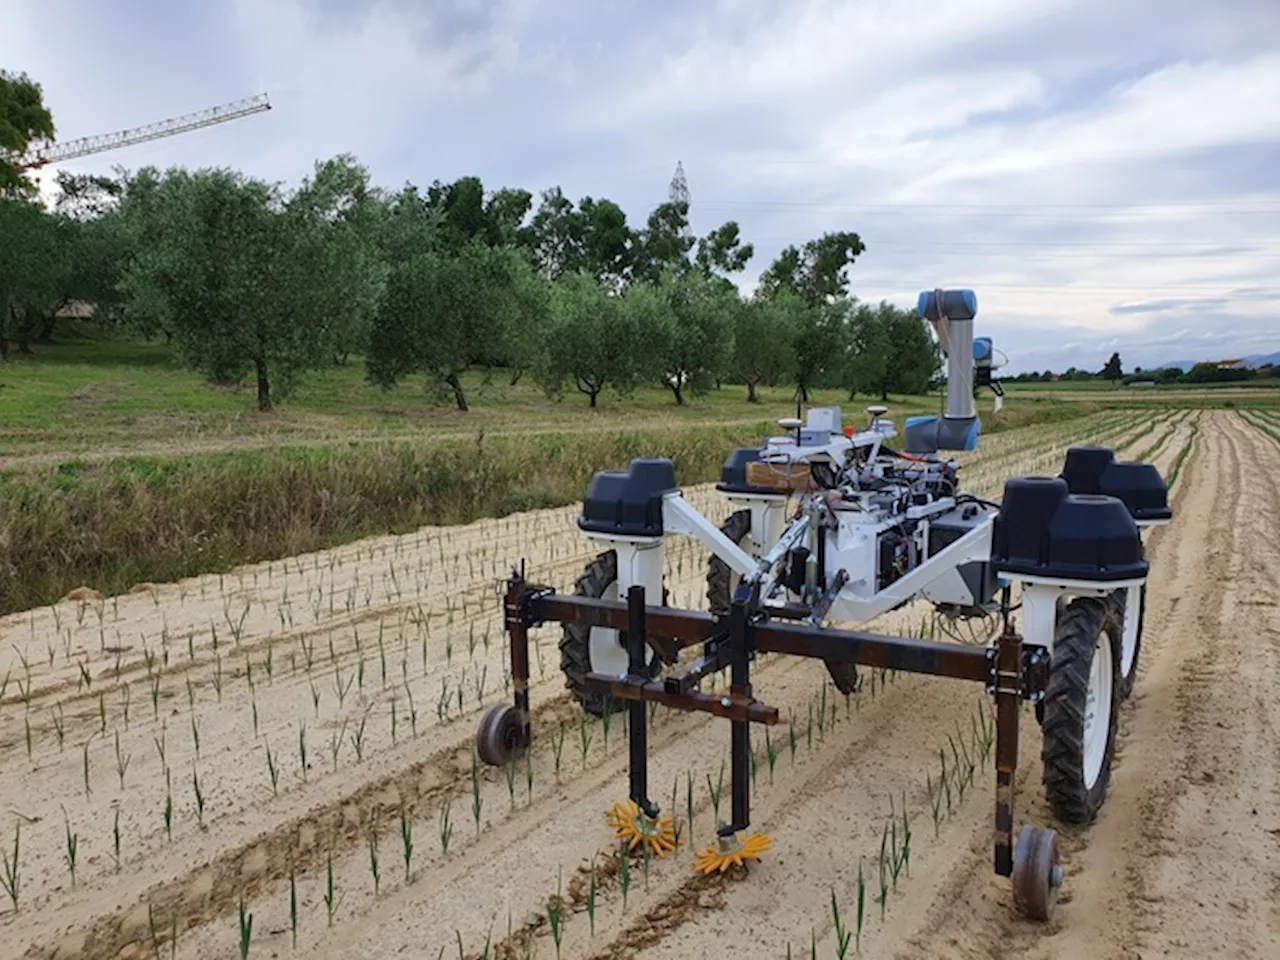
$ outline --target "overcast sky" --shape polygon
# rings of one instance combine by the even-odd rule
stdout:
[[[613,198],[637,226],[665,196],[677,159],[687,172],[696,232],[736,219],[758,251],[742,281],[746,290],[782,247],[834,230],[855,229],[869,248],[851,270],[854,294],[911,305],[922,287],[969,286],[979,293],[978,328],[1008,354],[1011,370],[1101,366],[1114,348],[1130,366],[1280,351],[1280,0],[429,0],[1,0],[0,65],[41,81],[62,140],[133,126],[266,91],[273,111],[213,128],[68,164],[68,169],[108,172],[112,166],[232,166],[266,179],[297,182],[318,158],[351,151],[388,187],[479,174],[487,185]]]

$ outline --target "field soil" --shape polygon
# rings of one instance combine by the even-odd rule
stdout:
[[[249,956],[639,958],[837,956],[848,935],[847,956],[909,958],[1280,957],[1280,544],[1280,443],[1234,411],[1117,411],[992,436],[961,472],[969,490],[997,497],[1006,476],[1057,471],[1067,444],[1097,441],[1154,461],[1173,482],[1175,522],[1146,535],[1152,567],[1138,686],[1123,708],[1111,794],[1097,822],[1080,828],[1057,824],[1043,802],[1038,727],[1023,711],[1018,819],[1059,829],[1067,876],[1061,906],[1047,925],[1022,920],[989,864],[995,776],[981,746],[989,708],[981,689],[951,680],[864,672],[861,692],[842,698],[816,662],[763,656],[752,673],[757,694],[780,709],[784,723],[755,733],[754,827],[771,835],[773,848],[748,871],[705,879],[692,873],[692,852],[707,846],[728,805],[728,724],[715,718],[656,710],[649,735],[653,797],[681,823],[678,853],[622,867],[603,812],[627,793],[623,718],[585,720],[564,689],[553,626],[536,630],[532,689],[536,741],[528,759],[503,771],[473,764],[472,741],[481,714],[508,696],[499,597],[508,569],[525,559],[530,577],[568,591],[593,552],[575,528],[576,506],[394,536],[173,584],[145,584],[118,598],[73,600],[0,619],[0,851],[18,902],[0,895],[0,958],[235,957],[247,936]],[[671,544],[667,575],[671,604],[705,609],[706,555],[689,543]],[[942,627],[918,604],[876,621],[874,629],[938,635]],[[908,830],[910,853],[881,898],[882,849],[900,849]],[[715,520],[727,513],[712,489],[690,488],[685,496]],[[955,769],[967,755],[976,769],[970,784]]]

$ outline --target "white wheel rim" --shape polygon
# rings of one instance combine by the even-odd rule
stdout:
[[[1130,676],[1134,668],[1137,655],[1139,620],[1141,609],[1141,587],[1129,587],[1127,590],[1123,629],[1121,656],[1121,675],[1126,678]]]
[[[1102,769],[1106,752],[1111,719],[1113,672],[1114,664],[1110,638],[1106,631],[1101,631],[1091,665],[1084,716],[1083,745],[1083,770],[1086,787],[1090,789],[1096,784]]]
[[[625,678],[629,668],[629,655],[620,642],[619,631],[612,628],[600,627],[591,627],[588,646],[591,670],[598,673]],[[601,599],[616,600],[620,597],[616,578],[603,593]]]

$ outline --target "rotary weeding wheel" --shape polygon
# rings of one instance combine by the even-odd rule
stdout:
[[[1055,831],[1033,825],[1024,825],[1019,833],[1015,849],[1012,882],[1015,905],[1027,917],[1041,921],[1049,921],[1056,905],[1064,874],[1060,861],[1058,838]]]
[[[477,756],[485,763],[492,766],[503,767],[522,756],[524,752],[522,719],[519,711],[513,704],[502,704],[490,708],[484,715],[479,725],[476,738]]]

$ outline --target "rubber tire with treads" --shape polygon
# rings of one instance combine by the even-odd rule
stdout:
[[[560,642],[561,666],[568,688],[586,712],[596,716],[603,716],[607,702],[610,713],[615,715],[623,710],[624,704],[619,699],[588,688],[585,677],[591,672],[590,639],[590,627],[584,624],[566,622],[564,626]],[[617,554],[611,550],[600,554],[588,564],[575,583],[575,595],[600,599],[617,579]],[[651,653],[647,673],[651,678],[657,676],[661,666],[660,661]],[[664,586],[662,603],[666,604],[666,590]]]
[[[1129,673],[1125,675],[1121,670],[1123,651],[1123,630],[1127,601],[1127,589],[1122,588],[1113,592],[1107,599],[1110,617],[1114,618],[1116,634],[1120,639],[1115,646],[1116,660],[1115,683],[1122,701],[1129,697],[1135,684],[1142,648],[1142,638],[1145,616],[1146,583],[1139,588],[1139,610],[1137,622],[1137,634],[1133,659]],[[1145,559],[1145,545],[1140,555]]]
[[[1050,677],[1044,700],[1042,756],[1046,797],[1056,816],[1065,822],[1086,823],[1094,820],[1105,800],[1110,779],[1116,732],[1119,700],[1114,675],[1111,690],[1110,718],[1100,770],[1092,786],[1085,782],[1084,763],[1084,722],[1092,663],[1101,633],[1106,630],[1113,646],[1121,641],[1105,600],[1081,596],[1069,603],[1057,618]]]
[[[723,560],[713,554],[708,561],[707,584],[707,596],[710,611],[714,613],[727,612],[731,598],[730,586],[732,578],[732,570]],[[721,532],[735,544],[739,544],[750,534],[751,512],[748,508],[734,512],[723,523],[720,528]]]

